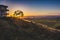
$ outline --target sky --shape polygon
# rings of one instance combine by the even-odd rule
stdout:
[[[5,5],[7,5],[8,6],[10,15],[11,15],[15,12],[13,11],[19,10],[23,11],[24,15],[27,16],[38,16],[51,15],[60,15],[60,0],[0,0],[0,4]]]

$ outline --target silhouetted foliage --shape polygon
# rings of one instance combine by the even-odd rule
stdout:
[[[24,15],[22,11],[18,10],[14,12],[14,15],[18,16],[19,15],[21,17],[25,16]]]
[[[5,5],[0,5],[0,17],[3,17],[9,14],[6,12],[10,10],[6,9],[9,7]]]

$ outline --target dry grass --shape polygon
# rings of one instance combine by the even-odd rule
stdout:
[[[0,18],[0,40],[60,40],[60,32],[55,30],[54,32],[49,30],[51,30],[52,29],[48,30],[44,27],[42,25],[38,25],[33,23],[22,20],[15,18]],[[2,25],[2,26],[1,27],[1,25]],[[4,26],[3,27],[3,25],[4,25]]]

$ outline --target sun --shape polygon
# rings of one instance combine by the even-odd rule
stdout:
[[[14,12],[9,11],[8,15],[6,16],[9,17],[13,17],[23,19],[24,18],[23,14],[16,15],[19,13],[19,12],[15,14],[14,13]]]

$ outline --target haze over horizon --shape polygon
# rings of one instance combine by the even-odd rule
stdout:
[[[50,15],[60,15],[60,0],[0,0],[0,4],[1,4],[9,6],[9,11],[10,9],[9,13],[12,13],[9,15],[12,15],[13,14],[15,10],[22,10],[23,11],[25,16],[37,16],[41,15],[39,16]]]

